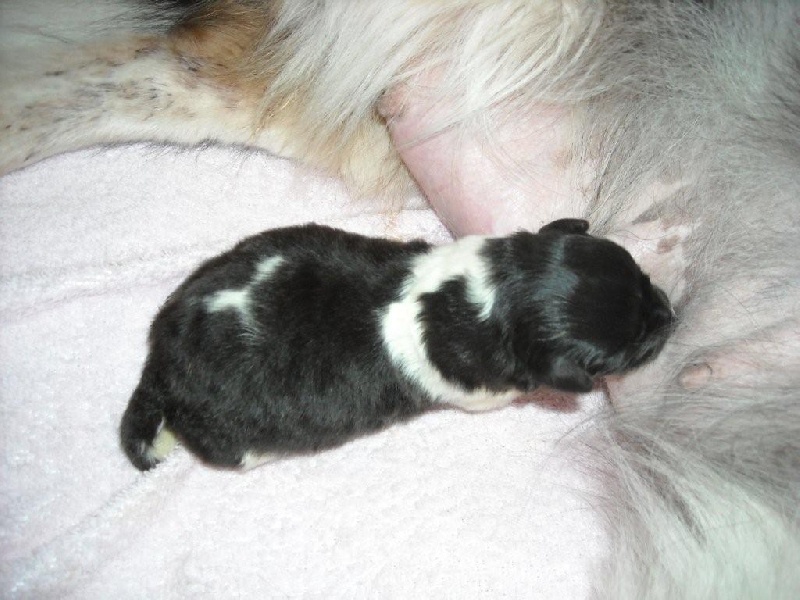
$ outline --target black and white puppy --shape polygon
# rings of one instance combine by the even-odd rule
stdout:
[[[401,242],[370,238],[318,225],[271,230],[246,239],[225,254],[207,261],[172,294],[152,324],[149,355],[139,384],[122,419],[121,442],[133,465],[145,471],[159,462],[179,439],[202,459],[214,465],[250,467],[277,456],[329,448],[442,403],[468,410],[485,410],[505,405],[540,385],[577,393],[592,390],[594,376],[625,372],[655,357],[668,337],[673,314],[666,296],[639,268],[626,250],[610,241],[589,236],[587,221],[566,218],[543,227],[538,234],[523,232],[500,238],[473,236],[438,248],[421,241]]]

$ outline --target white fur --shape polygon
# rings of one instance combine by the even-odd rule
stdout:
[[[247,471],[277,460],[281,456],[274,453],[259,454],[251,452],[247,452],[242,459],[240,466],[242,470]]]
[[[454,383],[446,380],[430,361],[425,347],[420,319],[421,304],[420,297],[424,294],[437,291],[445,282],[461,277],[465,278],[469,298],[480,310],[481,317],[485,319],[490,315],[494,301],[495,289],[491,283],[486,259],[480,255],[487,238],[480,236],[470,236],[448,245],[439,247],[416,259],[410,275],[404,285],[401,299],[391,304],[382,317],[382,329],[383,343],[393,361],[402,372],[420,386],[436,401],[456,406],[465,410],[474,411],[494,409],[508,404],[520,395],[520,391],[510,390],[504,393],[494,393],[484,389],[469,391]]]
[[[149,447],[143,442],[141,443],[147,447],[142,448],[142,453],[151,464],[155,464],[165,459],[177,445],[177,439],[170,429],[167,428],[162,420],[155,437]]]
[[[261,260],[256,267],[255,274],[249,283],[242,288],[221,290],[210,295],[206,300],[206,308],[211,313],[230,310],[236,311],[244,327],[250,332],[255,333],[257,329],[252,313],[252,295],[254,287],[268,280],[276,271],[285,260],[280,256],[274,256]]]
[[[207,308],[209,312],[217,312],[232,309],[238,311],[242,320],[248,320],[250,317],[250,287],[246,286],[245,288],[228,290],[224,290],[214,293],[207,302]]]

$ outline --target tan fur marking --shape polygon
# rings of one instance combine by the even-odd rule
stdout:
[[[312,83],[294,80],[296,87],[285,93],[272,89],[275,76],[284,66],[281,61],[283,40],[279,38],[265,42],[280,4],[276,2],[256,7],[229,0],[219,0],[208,5],[175,27],[169,36],[169,48],[178,58],[187,73],[187,87],[199,78],[228,93],[239,102],[255,108],[252,129],[253,138],[266,129],[285,131],[287,143],[280,153],[292,157],[302,157],[304,161],[333,175],[343,178],[353,192],[361,196],[405,197],[414,187],[391,143],[384,122],[376,112],[360,122],[350,131],[345,131],[343,126],[322,137],[315,135],[309,125],[308,93],[303,90]]]
[[[214,82],[221,87],[233,89],[245,97],[257,101],[264,94],[270,80],[263,75],[257,78],[249,78],[247,70],[251,63],[253,54],[264,34],[271,26],[271,14],[268,8],[262,7],[256,8],[227,0],[218,0],[202,9],[175,27],[169,35],[169,48],[182,59],[188,70]]]

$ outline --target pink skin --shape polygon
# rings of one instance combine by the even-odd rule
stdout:
[[[430,137],[429,132],[436,129],[447,117],[448,105],[429,101],[430,96],[421,92],[409,93],[407,87],[390,93],[380,108],[386,117],[393,140],[409,170],[445,225],[457,236],[490,233],[506,234],[521,229],[537,230],[543,225],[557,218],[582,215],[587,203],[575,182],[580,180],[580,172],[570,161],[566,150],[570,127],[569,114],[556,107],[543,107],[537,112],[527,112],[524,119],[508,115],[489,124],[493,145],[489,147],[475,127],[475,133],[449,128]]]
[[[424,88],[420,85],[411,93],[409,87],[399,88],[388,94],[380,108],[387,121],[393,140],[410,172],[445,225],[457,236],[488,233],[505,234],[521,229],[536,230],[556,218],[585,216],[589,202],[583,190],[592,170],[571,160],[568,152],[572,121],[569,112],[550,105],[526,112],[524,118],[517,116],[495,117],[490,130],[494,146],[486,144],[479,133],[468,133],[452,128],[430,135],[447,118],[447,102],[431,102],[430,86]],[[691,232],[689,225],[655,221],[637,222],[637,217],[656,201],[674,192],[681,182],[656,184],[621,219],[628,222],[617,227],[611,238],[628,250],[656,284],[663,288],[673,302],[679,300],[685,289],[684,273],[686,265],[682,244]],[[625,388],[619,378],[610,378],[603,387],[613,401]],[[492,148],[502,148],[501,155]]]

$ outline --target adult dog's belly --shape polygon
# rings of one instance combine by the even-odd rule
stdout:
[[[500,109],[492,112],[491,122],[446,128],[431,134],[450,118],[447,103],[428,101],[428,96],[409,93],[407,87],[388,95],[381,108],[386,117],[393,140],[405,164],[443,222],[456,235],[495,233],[504,234],[521,229],[536,230],[556,218],[585,215],[587,202],[580,183],[589,170],[583,165],[576,165],[570,156],[572,125],[570,111],[555,106],[542,106],[521,114]]]

